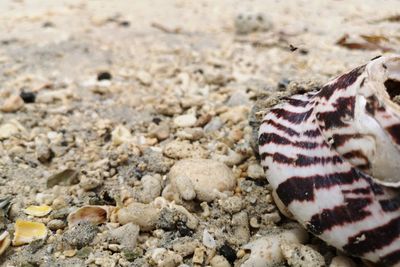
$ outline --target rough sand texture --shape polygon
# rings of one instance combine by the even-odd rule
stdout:
[[[9,246],[0,258],[1,265],[8,266],[175,266],[182,264],[193,266],[245,266],[250,256],[243,246],[263,236],[270,236],[275,241],[294,235],[297,242],[313,245],[298,248],[313,265],[294,256],[286,261],[279,252],[270,258],[270,264],[297,266],[328,266],[337,252],[311,236],[308,241],[297,227],[277,211],[267,184],[251,146],[253,129],[249,124],[249,114],[257,98],[278,90],[285,90],[290,81],[320,83],[385,52],[399,52],[400,32],[399,1],[360,0],[356,1],[167,1],[163,0],[135,1],[21,1],[1,0],[0,5],[0,109],[0,178],[0,198],[11,197],[12,204],[7,216],[1,215],[0,230],[8,230],[13,237],[16,218],[42,222],[50,229],[46,239],[18,247]],[[232,173],[213,165],[212,173],[224,172],[224,180],[214,187],[222,192],[193,187],[192,177],[167,175],[175,162],[186,158],[205,158],[225,163]],[[65,219],[71,211],[85,205],[118,206],[124,215],[115,210],[105,223],[96,226],[86,222],[74,226]],[[255,20],[260,13],[265,21],[264,29],[246,34],[236,34],[234,20],[238,14]],[[47,186],[48,178],[67,168],[78,172],[75,184]],[[54,211],[41,218],[28,216],[23,211],[28,205],[50,205]],[[335,44],[346,34],[357,44],[351,49]],[[22,91],[35,94],[35,103],[24,103],[18,96]],[[343,257],[333,260],[350,265],[351,259]],[[119,227],[121,218],[135,223]],[[217,179],[210,179],[210,188]],[[362,266],[356,258],[352,260]]]

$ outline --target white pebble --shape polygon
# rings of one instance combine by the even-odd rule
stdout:
[[[141,202],[145,203],[149,203],[155,199],[156,197],[160,196],[162,188],[161,183],[161,175],[157,174],[153,176],[151,175],[146,175],[142,178],[142,182],[143,188],[141,192],[140,197]]]
[[[238,34],[248,34],[253,32],[262,31],[267,31],[271,29],[272,25],[272,24],[265,14],[261,13],[255,13],[245,12],[237,15],[234,20],[235,29]]]
[[[112,132],[111,134],[112,138],[112,143],[117,146],[123,143],[127,143],[131,141],[132,140],[132,136],[129,130],[125,127],[121,125],[118,125]]]
[[[307,232],[300,226],[296,224],[296,226],[291,229],[283,230],[278,230],[260,238],[253,241],[242,247],[251,251],[250,257],[240,266],[245,267],[263,267],[276,266],[284,261],[284,257],[281,250],[280,246],[283,242],[292,243],[304,243],[308,238]]]
[[[131,222],[140,226],[141,231],[146,231],[154,229],[157,220],[159,216],[159,211],[151,205],[147,204],[139,203],[135,202],[130,204],[126,207],[120,209],[117,214],[118,218],[118,222],[121,224],[126,224]]]
[[[184,114],[186,115],[181,115],[175,118],[173,122],[178,127],[190,127],[194,126],[197,120],[196,116],[193,114]]]
[[[150,85],[152,82],[152,78],[150,74],[148,72],[144,71],[138,71],[136,74],[136,78],[144,85]]]
[[[23,129],[17,121],[9,121],[11,122],[0,125],[0,140],[7,139],[11,137],[16,135],[18,133]]]
[[[296,243],[283,242],[280,246],[282,253],[290,266],[295,267],[321,267],[325,266],[324,258],[319,252],[308,246]]]
[[[349,258],[344,256],[337,256],[333,258],[329,266],[330,267],[354,267],[358,266]]]
[[[220,255],[216,255],[211,259],[210,264],[213,267],[231,267],[230,263],[222,256]]]
[[[208,229],[204,229],[203,233],[203,237],[202,239],[203,245],[207,247],[208,248],[212,249],[216,247],[216,242],[213,237],[207,230]]]
[[[250,178],[257,179],[261,179],[265,178],[265,176],[263,168],[258,164],[252,164],[248,166],[247,170],[247,174]]]
[[[168,176],[172,186],[174,188],[180,193],[188,197],[188,192],[195,191],[197,199],[201,201],[212,201],[219,196],[221,196],[221,192],[228,191],[233,191],[236,184],[236,181],[233,172],[225,165],[219,162],[207,159],[186,159],[177,162],[171,169]],[[185,181],[182,177],[191,181],[191,183],[187,182],[183,185],[180,182]]]

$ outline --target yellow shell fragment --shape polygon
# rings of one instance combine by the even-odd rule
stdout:
[[[20,220],[18,219],[15,224],[15,232],[13,240],[13,246],[17,246],[29,243],[36,240],[40,239],[44,239],[47,235],[47,229],[45,225],[43,223],[27,221]]]
[[[26,214],[38,217],[42,217],[45,216],[50,213],[52,209],[51,207],[46,205],[41,205],[43,206],[31,206],[27,207],[24,211]]]
[[[11,242],[10,236],[8,232],[6,231],[4,231],[0,236],[0,254],[1,256],[4,252],[9,246]]]

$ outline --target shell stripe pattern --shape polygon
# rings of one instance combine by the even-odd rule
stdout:
[[[358,109],[356,103],[358,90],[368,82],[368,64],[357,68],[331,81],[319,91],[290,97],[270,110],[264,118],[259,130],[259,148],[262,164],[266,172],[267,178],[281,201],[306,229],[331,245],[350,254],[387,266],[400,266],[400,196],[396,189],[384,186],[376,182],[369,172],[371,165],[369,161],[368,152],[370,139],[354,130],[352,122]],[[373,93],[365,89],[364,96],[366,100],[363,110],[366,115],[373,116],[384,129],[395,145],[400,145],[400,120],[393,114],[386,112],[385,106],[381,105]],[[363,142],[361,148],[358,142]]]

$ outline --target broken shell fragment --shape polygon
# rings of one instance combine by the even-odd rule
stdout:
[[[43,223],[35,222],[20,220],[18,219],[15,224],[15,232],[13,240],[13,246],[19,246],[25,244],[31,243],[33,241],[46,238],[47,234],[47,229],[45,225]]]
[[[46,205],[41,205],[43,206],[31,206],[27,207],[24,211],[27,215],[31,215],[37,217],[42,217],[47,215],[51,212],[52,208],[51,207]]]
[[[10,236],[8,232],[6,231],[4,231],[0,236],[0,255],[2,255],[9,246],[11,242]]]
[[[69,226],[75,225],[83,221],[87,221],[97,225],[97,224],[101,224],[107,222],[110,217],[110,216],[114,209],[114,207],[104,206],[84,206],[69,214],[68,218],[67,219]]]

